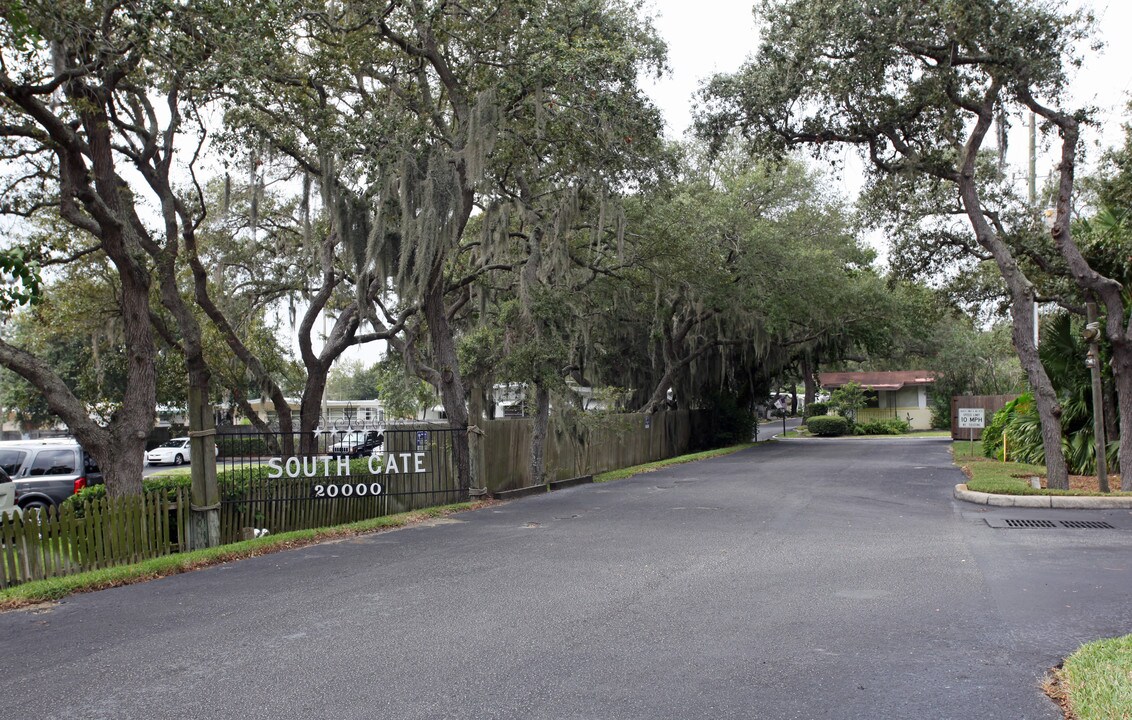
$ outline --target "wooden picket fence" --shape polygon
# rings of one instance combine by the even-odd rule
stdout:
[[[188,526],[189,492],[186,487],[173,490],[152,492],[139,497],[113,498],[108,497],[87,501],[78,512],[71,506],[15,516],[0,513],[0,589],[27,582],[131,563],[177,552],[185,547],[185,531]]]
[[[271,534],[345,524],[426,507],[458,502],[466,498],[466,492],[457,486],[454,475],[446,486],[431,478],[426,482],[414,482],[412,478],[380,476],[383,481],[379,483],[372,477],[333,478],[336,489],[346,486],[351,492],[349,496],[343,495],[317,497],[312,488],[327,481],[323,478],[257,479],[248,482],[238,494],[221,492],[225,496],[220,509],[220,540],[225,544],[248,538],[254,530],[266,531]]]

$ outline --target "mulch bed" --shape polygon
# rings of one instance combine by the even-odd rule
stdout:
[[[1070,490],[1086,491],[1097,494],[1101,494],[1099,487],[1099,482],[1097,476],[1087,476],[1071,475],[1069,478]],[[1109,482],[1110,490],[1115,491],[1119,491],[1121,486],[1121,480],[1119,475],[1109,475]],[[1041,488],[1047,488],[1047,478],[1041,477]],[[1030,475],[1018,475],[1019,478],[1028,479]]]

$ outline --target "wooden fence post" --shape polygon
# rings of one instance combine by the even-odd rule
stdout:
[[[207,396],[198,388],[190,385],[189,392],[191,478],[192,482],[191,515],[188,536],[189,550],[218,546],[220,542],[220,525],[219,521],[220,499],[216,476],[215,421]]]
[[[484,443],[485,432],[475,425],[470,425],[467,429],[469,448],[469,496],[473,498],[481,497],[487,494]]]

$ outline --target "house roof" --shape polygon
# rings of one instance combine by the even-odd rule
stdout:
[[[874,390],[897,390],[906,386],[916,386],[933,384],[935,380],[935,375],[932,371],[920,370],[903,371],[853,372],[837,372],[819,373],[819,384],[825,388],[838,388],[850,382],[854,382],[864,387]]]

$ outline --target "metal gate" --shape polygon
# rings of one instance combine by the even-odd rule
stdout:
[[[232,542],[250,535],[337,525],[420,508],[465,501],[469,490],[458,481],[453,449],[456,431],[446,425],[411,424],[391,426],[375,423],[313,433],[245,432],[224,429],[217,436],[217,478],[221,499],[221,542]]]

